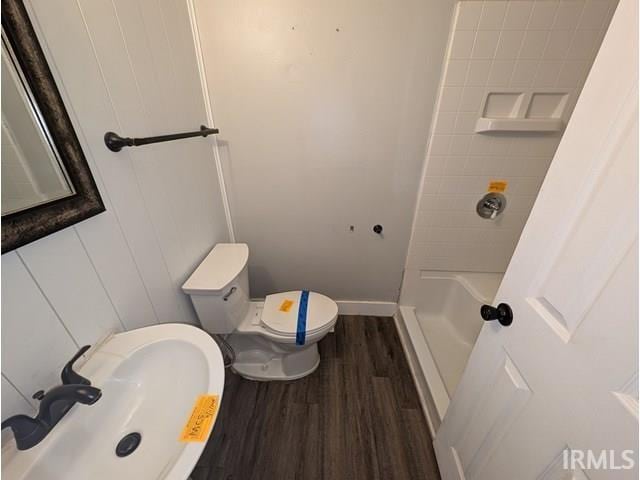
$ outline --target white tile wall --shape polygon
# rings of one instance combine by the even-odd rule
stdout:
[[[421,194],[419,199],[407,263],[409,269],[500,272],[505,270],[561,137],[555,134],[538,136],[509,134],[491,135],[474,133],[475,122],[480,115],[487,92],[522,88],[569,92],[568,114],[572,110],[617,4],[617,0],[490,1],[461,1],[457,5],[439,96],[439,102],[430,139]],[[495,221],[481,219],[475,212],[475,204],[487,190],[489,181],[498,179],[508,181],[506,194],[508,205],[506,211]]]

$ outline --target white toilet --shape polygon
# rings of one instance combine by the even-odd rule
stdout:
[[[250,301],[247,263],[249,254],[248,245],[239,244],[217,244],[181,288],[189,294],[203,328],[211,334],[231,334],[227,339],[237,355],[232,368],[242,376],[254,380],[294,380],[310,374],[318,367],[320,360],[317,344],[334,326],[338,315],[337,303],[325,296],[314,292],[292,291],[268,295],[264,302]]]

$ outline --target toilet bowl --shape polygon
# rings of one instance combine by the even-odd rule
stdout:
[[[247,263],[249,252],[247,244],[217,244],[182,286],[183,291],[189,295],[203,328],[210,333],[228,335],[227,339],[237,356],[232,368],[243,377],[255,380],[294,380],[310,374],[318,367],[320,360],[317,344],[335,325],[338,309],[336,302],[319,293],[299,290],[267,295],[264,301],[250,301]]]

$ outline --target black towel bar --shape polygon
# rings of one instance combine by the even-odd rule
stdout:
[[[215,134],[219,133],[219,130],[215,128],[209,128],[203,125],[202,125],[198,131],[189,132],[142,138],[121,137],[117,134],[113,132],[109,132],[105,133],[104,138],[105,145],[112,151],[117,152],[119,151],[124,147],[138,146],[181,139],[195,137],[205,137],[211,134]]]

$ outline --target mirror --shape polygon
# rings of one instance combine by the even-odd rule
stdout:
[[[72,195],[74,191],[36,102],[9,44],[4,35],[2,39],[1,102],[2,117],[1,146],[2,161],[1,165],[2,179],[2,215],[13,213],[50,201]]]
[[[28,16],[22,0],[2,0],[2,68],[1,72],[2,100],[1,164],[2,176],[2,253],[13,249],[104,211],[104,206],[68,115]]]

